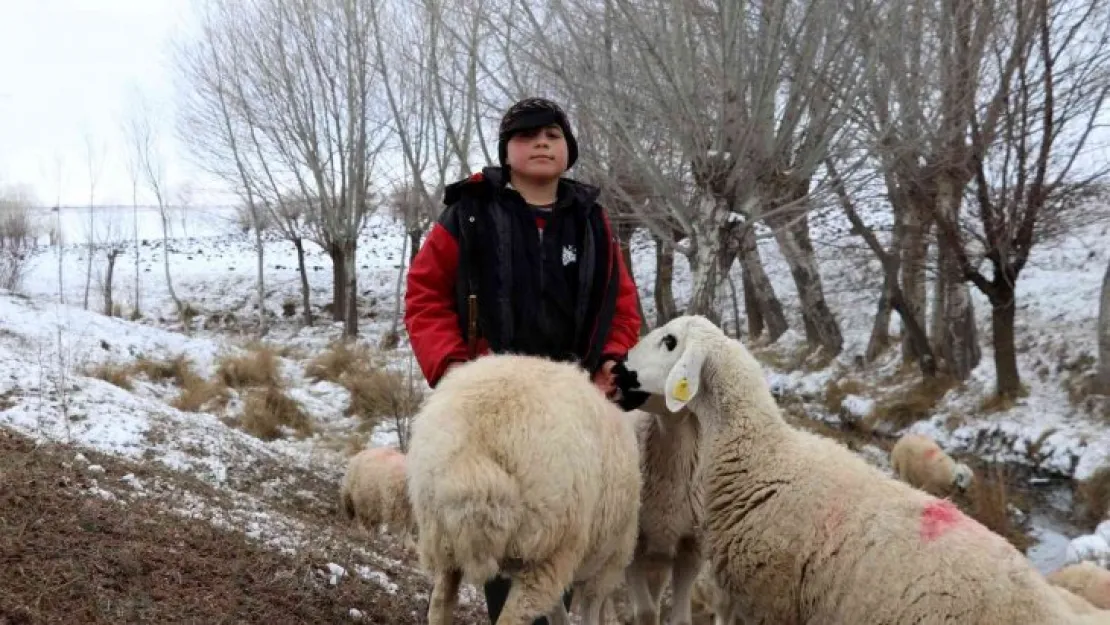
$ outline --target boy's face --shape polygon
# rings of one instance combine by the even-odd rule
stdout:
[[[554,124],[545,127],[520,131],[511,137],[507,145],[507,162],[513,172],[537,179],[551,179],[559,177],[566,169],[568,157],[568,150],[566,140],[560,127]]]

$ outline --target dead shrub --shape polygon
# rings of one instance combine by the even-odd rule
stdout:
[[[406,380],[405,376],[397,372],[382,368],[359,367],[343,376],[339,382],[350,392],[350,400],[346,415],[357,416],[368,422],[377,423],[384,419],[391,419],[396,428],[402,448],[406,445],[407,420],[417,411],[423,398],[422,393],[411,380]]]
[[[191,359],[186,354],[180,354],[169,358],[158,360],[146,357],[141,357],[132,365],[133,373],[145,375],[150,381],[159,382],[170,380],[180,387],[184,387],[194,378],[198,377]]]
[[[978,471],[972,484],[965,496],[969,506],[969,515],[990,530],[1006,539],[1023,553],[1030,545],[1032,541],[1022,529],[1014,524],[1010,508],[1012,502],[1020,507],[1023,502],[1009,490],[1008,473],[1003,467],[993,466],[989,468]]]
[[[1110,465],[1099,468],[1089,479],[1079,482],[1076,490],[1077,510],[1077,520],[1092,530],[1101,522],[1106,519],[1108,511],[1110,511]]]
[[[925,378],[904,391],[896,393],[877,402],[869,419],[872,425],[882,422],[901,428],[911,425],[916,422],[929,417],[931,412],[947,392],[957,386],[956,381],[948,376],[939,376],[934,378]]]
[[[324,380],[339,383],[343,375],[360,367],[364,368],[368,367],[372,360],[372,356],[366,346],[340,341],[330,345],[327,350],[318,355],[306,366],[305,376],[316,382]]]
[[[257,438],[268,441],[282,437],[286,428],[293,430],[299,438],[311,436],[313,429],[311,418],[298,402],[290,397],[276,386],[268,386],[262,389],[252,389],[248,392],[240,422],[242,429]]]
[[[181,390],[177,397],[170,404],[179,410],[191,412],[211,411],[221,409],[227,405],[230,400],[230,392],[221,382],[218,378],[214,380],[208,380],[198,375],[192,375],[185,378],[181,385]]]
[[[0,289],[18,290],[29,268],[29,264],[35,252],[36,231],[31,213],[31,199],[17,190],[0,189]]]
[[[219,362],[216,375],[226,387],[238,389],[249,387],[274,386],[281,386],[282,381],[279,372],[279,362],[277,353],[270,347],[259,346],[242,355],[236,356],[229,355],[221,358]]]
[[[103,363],[86,368],[84,372],[87,376],[102,380],[128,391],[133,390],[133,384],[131,378],[131,368],[127,366],[116,363]]]
[[[825,389],[825,398],[824,405],[827,411],[832,414],[840,414],[844,399],[850,395],[860,395],[866,391],[866,386],[858,380],[850,378],[835,380],[830,380]]]

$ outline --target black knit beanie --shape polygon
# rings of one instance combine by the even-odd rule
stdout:
[[[578,157],[578,147],[565,112],[554,102],[541,98],[526,98],[512,105],[502,118],[499,130],[498,152],[501,166],[505,168],[507,159],[507,143],[513,135],[521,131],[533,129],[555,124],[561,128],[567,144],[568,152],[567,169],[573,166]]]

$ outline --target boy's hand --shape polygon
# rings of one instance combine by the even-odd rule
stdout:
[[[594,374],[592,380],[595,385],[608,397],[612,398],[618,390],[616,384],[615,375],[612,371],[617,361],[607,360]]]

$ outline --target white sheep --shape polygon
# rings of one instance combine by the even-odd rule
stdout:
[[[703,425],[700,468],[705,489],[705,549],[713,577],[747,625],[945,623],[1030,625],[1104,622],[1103,614],[1079,614],[1009,542],[961,513],[953,504],[890,478],[836,441],[790,427],[783,419],[755,357],[703,316],[682,316],[645,335],[628,355],[626,367],[637,375],[641,390],[662,395],[672,413],[688,406]]]
[[[421,566],[432,573],[434,586],[427,619],[431,625],[450,624],[460,582],[481,583],[502,572],[513,582],[498,622],[502,625],[526,625],[545,613],[557,624],[567,619],[561,600],[564,590],[572,585],[581,602],[585,624],[598,624],[603,600],[619,585],[635,549],[641,480],[634,416],[620,412],[576,365],[521,355],[489,355],[455,368],[441,380],[413,420],[408,458],[409,490],[418,532],[417,551]]]
[[[386,447],[376,447],[362,450],[350,458],[340,489],[340,508],[345,518],[357,522],[367,530],[375,530],[381,523],[393,534],[410,540],[414,522],[410,503],[407,494],[406,457],[397,449]]]
[[[930,437],[920,434],[907,434],[900,438],[891,450],[890,459],[894,475],[909,484],[937,497],[945,497],[957,491],[964,492],[970,487],[974,474],[968,465],[955,461]]]
[[[1100,609],[1110,609],[1110,571],[1091,562],[1085,561],[1058,569],[1047,576],[1049,582],[1059,587],[1067,590],[1084,599],[1094,606]]]
[[[692,622],[691,593],[702,563],[700,528],[703,505],[697,475],[699,430],[697,418],[686,409],[674,414],[669,413],[659,396],[652,396],[641,408],[644,414],[638,429],[643,481],[639,519],[639,537],[634,557],[626,572],[626,582],[635,622],[639,625],[658,625],[663,584],[670,575],[672,592],[670,624],[688,625]]]

